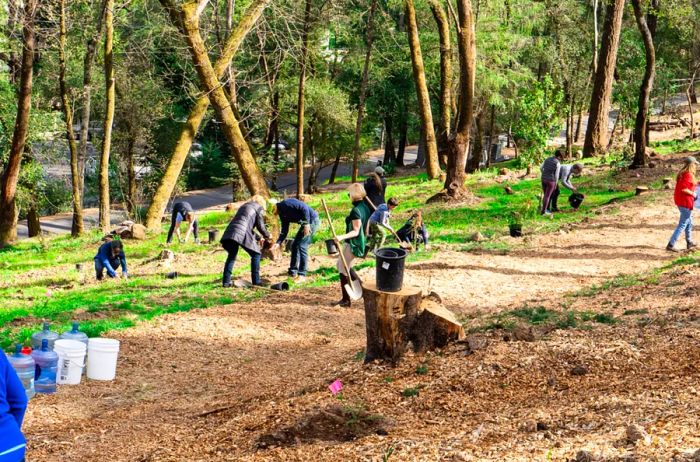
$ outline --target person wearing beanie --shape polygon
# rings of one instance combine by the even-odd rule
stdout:
[[[367,197],[372,203],[372,205],[376,208],[385,203],[385,196],[387,184],[385,177],[384,178],[385,172],[381,166],[377,166],[374,170],[374,172],[368,175],[363,184]]]

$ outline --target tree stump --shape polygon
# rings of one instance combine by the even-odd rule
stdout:
[[[444,347],[448,342],[464,338],[464,330],[453,314],[441,304],[439,296],[435,297],[423,298],[421,289],[413,287],[404,287],[400,292],[386,292],[378,290],[374,282],[363,283],[363,295],[365,310],[367,341],[366,345],[365,362],[380,359],[390,360],[395,366],[405,352],[410,342],[415,352],[423,352],[435,348]]]
[[[672,184],[673,178],[663,178],[663,188],[669,190],[667,189],[672,189]]]
[[[635,191],[635,195],[638,196],[643,194],[649,191],[649,188],[646,186],[637,186]]]

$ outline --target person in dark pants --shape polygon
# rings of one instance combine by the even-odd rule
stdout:
[[[318,213],[306,203],[294,198],[288,198],[279,202],[269,201],[271,205],[269,208],[271,212],[279,216],[281,224],[281,231],[275,246],[278,246],[285,241],[289,231],[289,227],[291,223],[298,223],[300,227],[294,238],[291,249],[291,259],[288,274],[293,277],[299,282],[303,282],[306,278],[308,259],[308,249],[313,240],[313,236],[320,226],[320,221]]]
[[[270,235],[265,226],[265,207],[266,201],[264,197],[256,195],[238,209],[236,214],[225,230],[220,241],[224,249],[229,253],[224,267],[222,283],[223,287],[232,287],[231,279],[233,269],[239,248],[242,247],[251,257],[251,281],[253,285],[261,286],[260,269],[261,253],[260,240],[254,232],[256,229],[269,243]]]
[[[24,460],[26,446],[26,442],[21,430],[22,423],[28,402],[25,390],[19,378],[4,353],[0,351],[0,462],[19,462]]]
[[[577,188],[571,183],[571,178],[580,176],[583,171],[583,165],[579,163],[571,165],[564,164],[560,165],[558,182],[552,194],[547,210],[551,212],[558,212],[560,211],[557,204],[560,193],[559,183],[574,193],[578,192]]]
[[[116,270],[121,266],[123,278],[128,279],[127,265],[122,240],[113,240],[103,244],[99,247],[97,255],[94,257],[96,276],[97,280],[102,280],[106,269],[108,277],[113,278],[117,276]]]
[[[541,166],[541,179],[543,194],[542,206],[540,212],[542,215],[551,216],[551,213],[548,209],[552,195],[556,189],[560,174],[561,161],[563,160],[563,150],[557,150],[554,155],[546,159]]]
[[[416,244],[416,250],[418,250],[418,246],[422,243],[427,250],[429,234],[422,217],[422,211],[419,210],[414,213],[411,216],[403,226],[397,231],[397,235],[401,241],[413,244]]]
[[[382,167],[378,166],[365,180],[363,185],[368,198],[376,208],[385,203],[385,196],[387,185],[386,179],[384,178],[385,172]]]
[[[194,237],[195,243],[199,243],[198,232],[198,220],[193,208],[189,202],[180,201],[174,204],[172,211],[171,222],[167,237],[166,243],[171,244],[173,233],[175,231],[180,242],[181,240],[180,226],[183,221],[187,222],[188,226],[184,239],[186,243],[191,232]]]

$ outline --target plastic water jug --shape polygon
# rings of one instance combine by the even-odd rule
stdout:
[[[21,381],[25,390],[28,399],[31,399],[35,394],[34,382],[35,376],[35,360],[30,356],[22,353],[22,344],[17,344],[15,348],[15,353],[8,356],[8,360],[17,374]]]
[[[35,377],[34,384],[36,393],[55,393],[56,389],[56,377],[58,362],[58,355],[53,351],[49,349],[49,341],[43,338],[41,345],[41,349],[32,351],[32,357],[35,362]]]
[[[48,344],[49,350],[53,350],[54,343],[59,337],[58,333],[51,331],[49,323],[44,323],[42,331],[32,334],[31,339],[32,350],[37,350],[41,349],[43,339],[48,340]]]
[[[84,343],[87,348],[88,342],[88,336],[83,332],[79,331],[79,322],[72,322],[72,329],[61,334],[59,339],[65,339],[78,341]]]

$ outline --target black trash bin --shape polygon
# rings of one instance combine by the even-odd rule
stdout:
[[[574,193],[569,196],[568,202],[569,201],[570,206],[575,210],[579,208],[583,201],[585,197],[583,194],[578,193]]]
[[[376,260],[376,285],[378,290],[388,292],[398,292],[402,288],[405,259],[408,254],[406,250],[399,248],[381,248],[375,252]]]
[[[216,242],[218,238],[219,231],[216,229],[213,228],[208,230],[209,243],[212,244]]]

